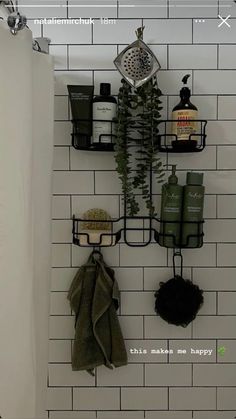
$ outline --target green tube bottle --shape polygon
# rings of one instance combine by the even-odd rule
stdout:
[[[161,246],[173,248],[175,247],[179,247],[180,243],[180,235],[181,231],[180,224],[182,212],[182,207],[183,187],[178,184],[178,179],[176,175],[176,165],[172,165],[172,174],[168,177],[168,182],[162,186],[161,213],[161,219],[160,232],[159,243]]]
[[[183,215],[182,238],[181,243],[183,247],[194,248],[202,246],[203,240],[202,234],[203,232],[203,219],[204,197],[205,188],[203,185],[203,173],[192,172],[188,172],[186,180],[187,185],[184,186],[183,203]]]

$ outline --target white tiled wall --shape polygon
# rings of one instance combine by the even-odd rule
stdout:
[[[53,248],[51,298],[48,406],[49,418],[152,419],[231,419],[236,416],[236,339],[236,171],[236,43],[236,4],[228,0],[151,0],[143,2],[136,0],[68,0],[46,1],[38,0],[37,4],[51,7],[28,7],[34,2],[27,0],[19,0],[23,12],[31,19],[35,17],[95,18],[94,25],[37,25],[31,20],[27,21],[36,36],[42,34],[51,38],[50,52],[55,58],[55,145],[53,191]],[[178,100],[178,93],[183,75],[191,73],[192,100],[199,108],[199,117],[208,119],[208,147],[200,154],[170,155],[169,162],[178,164],[180,181],[184,182],[186,169],[203,170],[206,188],[205,225],[205,246],[201,249],[183,251],[186,268],[183,273],[205,290],[205,304],[196,320],[186,328],[168,325],[154,314],[154,292],[160,282],[171,277],[171,252],[152,244],[145,248],[130,248],[123,244],[104,251],[104,257],[115,269],[121,292],[120,322],[128,348],[187,348],[187,354],[159,355],[129,354],[129,365],[113,371],[100,367],[94,379],[83,372],[72,372],[70,362],[74,323],[66,298],[69,285],[78,267],[86,261],[90,250],[76,247],[71,244],[71,217],[73,213],[80,215],[90,207],[97,206],[108,210],[114,218],[120,215],[121,191],[112,154],[75,151],[70,145],[70,115],[66,84],[94,84],[97,94],[100,82],[112,82],[112,93],[117,94],[120,83],[120,76],[114,67],[113,60],[118,52],[135,39],[135,31],[143,22],[145,26],[144,39],[158,56],[162,66],[158,79],[163,93],[164,115],[168,115]],[[191,348],[212,349],[209,357],[190,354]],[[219,29],[218,13],[225,17],[231,13],[230,28],[223,24]],[[99,17],[119,18],[114,25],[101,25]],[[219,346],[227,348],[224,357],[216,353]],[[159,195],[161,189],[155,185],[154,192]],[[196,19],[205,19],[199,24]]]

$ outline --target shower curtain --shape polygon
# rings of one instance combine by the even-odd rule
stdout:
[[[34,418],[46,418],[48,323],[51,255],[50,253],[51,245],[50,221],[51,217],[51,185],[53,142],[53,57],[32,51],[32,32],[26,28],[13,36],[5,22],[0,21],[0,346],[0,415],[3,419]]]

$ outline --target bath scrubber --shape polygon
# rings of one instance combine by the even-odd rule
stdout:
[[[81,221],[80,238],[80,245],[91,245],[110,246],[114,244],[116,238],[112,234],[112,226],[111,217],[105,210],[97,208],[88,210],[84,213],[82,217],[85,221]]]

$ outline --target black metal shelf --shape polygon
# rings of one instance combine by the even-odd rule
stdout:
[[[206,144],[206,130],[207,120],[202,120],[199,119],[195,120],[187,120],[187,122],[193,122],[197,124],[197,132],[190,134],[186,140],[179,139],[177,135],[171,132],[173,123],[184,122],[177,120],[161,120],[159,125],[158,144],[158,148],[160,152],[178,153],[201,152],[205,148]]]
[[[72,138],[72,145],[75,149],[79,150],[96,151],[114,151],[114,143],[116,136],[113,131],[114,131],[114,127],[115,121],[105,120],[91,119],[93,120],[87,119],[72,119],[71,121],[73,125],[73,130],[71,134]],[[98,122],[109,123],[111,126],[111,134],[100,134],[98,142],[93,142],[92,137],[92,133],[89,135],[83,133],[83,128],[80,126],[85,122],[89,122],[93,125],[93,122]],[[108,137],[108,139],[112,141],[106,141]],[[92,127],[91,130],[92,132]]]
[[[131,217],[127,216],[123,216],[116,219],[100,220],[93,220],[73,217],[73,227],[72,231],[73,237],[73,244],[83,247],[110,247],[115,246],[119,241],[131,247],[144,247],[151,243],[158,243],[160,246],[168,248],[199,248],[203,246],[203,239],[204,235],[203,230],[203,225],[204,221],[197,222],[195,221],[163,221],[156,217],[142,216],[137,216]],[[92,233],[93,234],[95,230],[91,230],[91,233],[81,229],[81,223],[85,222],[98,223],[109,223],[111,227],[109,231],[107,232],[96,230],[97,241],[90,238]],[[166,234],[165,229],[174,223],[178,231],[178,240],[175,234]],[[142,241],[132,240],[132,234],[130,239],[129,234],[134,232],[142,232]],[[130,227],[129,225],[129,221],[138,222],[142,226]],[[185,231],[182,229],[188,227],[188,226],[195,230],[195,234]]]

